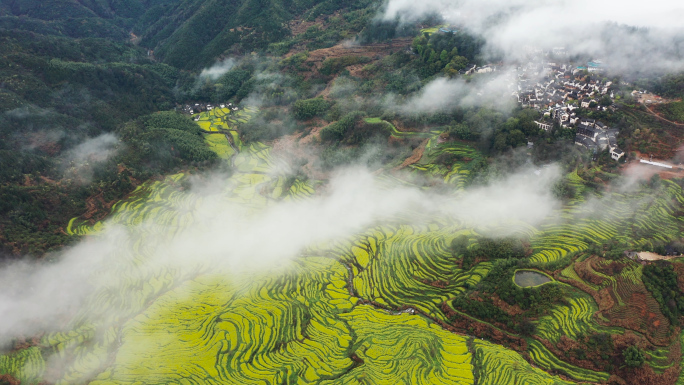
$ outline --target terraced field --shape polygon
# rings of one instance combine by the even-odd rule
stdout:
[[[535,252],[531,260],[540,264],[556,261],[569,253],[586,250],[590,244],[601,244],[610,240],[616,240],[631,245],[633,249],[640,250],[653,246],[653,241],[665,241],[677,238],[684,228],[684,217],[675,214],[684,200],[684,192],[675,182],[664,180],[663,185],[656,194],[646,188],[631,194],[611,192],[599,197],[591,197],[591,204],[583,204],[587,198],[581,194],[567,206],[560,210],[548,225],[542,226],[542,232],[531,241]],[[577,185],[582,180],[576,175],[571,175],[570,180]]]
[[[444,182],[458,189],[463,189],[471,174],[473,168],[483,156],[475,149],[461,142],[440,142],[438,138],[440,134],[436,134],[428,142],[424,156],[418,163],[410,166],[413,171],[424,176],[434,177],[445,180]],[[436,161],[442,157],[451,159],[449,166]]]
[[[537,321],[537,331],[536,335],[555,344],[559,342],[561,336],[565,336],[572,339],[576,339],[580,336],[585,336],[595,333],[601,333],[622,334],[624,330],[616,327],[612,328],[599,326],[594,317],[599,310],[594,300],[589,295],[582,293],[577,293],[575,297],[566,298],[563,303],[553,308],[548,315],[541,317]]]
[[[441,28],[446,28],[449,26],[445,24],[444,25],[440,25],[433,27],[421,29],[421,34],[426,33],[431,34],[435,33]]]
[[[678,379],[677,380],[676,385],[683,385],[684,383],[684,372],[683,370],[680,374]],[[679,338],[680,340],[680,344],[684,345],[684,331],[682,331]]]
[[[556,377],[551,377],[540,369],[532,366],[516,353],[496,345],[483,341],[474,341],[474,346],[476,361],[481,366],[477,369],[479,384],[535,384],[558,385],[572,384],[572,382],[562,380]]]
[[[230,215],[248,219],[280,204],[300,204],[314,199],[319,181],[290,180],[278,170],[286,169],[265,144],[242,144],[232,127],[251,112],[228,114],[220,109],[200,115],[199,123],[207,133],[207,141],[218,154],[232,161],[234,173],[217,183],[209,194],[186,188],[190,176],[178,174],[144,184],[114,207],[106,222],[93,223],[74,217],[65,228],[68,234],[94,237],[115,236],[116,251],[92,277],[92,290],[80,309],[61,331],[47,332],[36,345],[0,357],[0,374],[9,374],[27,384],[38,384],[47,375],[58,384],[89,383],[94,385],[137,384],[570,384],[568,380],[548,374],[557,372],[575,381],[594,383],[606,382],[610,374],[577,367],[554,355],[540,340],[556,345],[564,335],[572,339],[595,332],[621,333],[623,329],[600,326],[597,302],[560,282],[555,282],[574,294],[533,320],[537,333],[521,340],[533,365],[514,350],[453,331],[443,307],[459,295],[476,287],[496,266],[496,261],[479,261],[462,270],[450,247],[453,240],[463,235],[472,240],[482,235],[449,217],[437,216],[416,224],[416,213],[408,211],[344,238],[309,244],[291,261],[244,272],[235,261],[231,243],[220,243],[223,248],[211,248],[205,234],[215,234],[217,223],[226,225],[218,236],[229,238],[231,227],[213,218]],[[568,176],[579,192],[567,208],[540,230],[521,223],[520,233],[532,239],[533,261],[540,266],[604,240],[642,234],[634,243],[636,247],[680,233],[681,220],[674,214],[684,199],[679,187],[664,180],[663,193],[650,200],[635,192],[639,208],[599,200],[593,207],[603,211],[599,217],[589,214],[578,175]],[[440,132],[420,133],[429,139],[422,161],[412,166],[414,173],[440,178],[460,192],[480,154],[467,144],[440,142]],[[606,267],[585,255],[559,273],[561,278],[596,290],[612,289],[617,302],[642,289],[640,267],[634,264],[613,277],[598,271]],[[655,369],[664,370],[672,365],[664,349],[654,351],[649,360]],[[411,183],[389,173],[376,177],[382,186],[389,187]],[[598,277],[595,283],[587,282],[577,274],[577,265]],[[265,229],[253,242],[268,243],[276,235]],[[613,193],[605,199],[636,201],[634,197]],[[663,233],[649,231],[657,224],[663,226]],[[225,138],[229,146],[216,141],[212,138]],[[447,155],[453,162],[437,162]]]
[[[12,374],[14,378],[24,383],[30,384],[39,383],[45,370],[45,362],[38,347],[31,347],[8,355],[0,356],[0,374]]]
[[[562,361],[552,353],[542,344],[535,340],[530,341],[529,351],[530,355],[535,362],[542,368],[562,373],[578,381],[597,383],[608,380],[610,374],[603,372],[597,372],[580,368]]]
[[[210,148],[222,158],[227,160],[232,158],[242,147],[242,143],[240,139],[238,130],[235,128],[241,123],[246,123],[258,110],[249,107],[242,109],[235,107],[226,107],[224,108],[215,108],[210,111],[206,111],[193,116],[197,123],[204,132],[205,140]]]
[[[564,383],[537,369],[523,375],[517,369],[530,366],[517,353],[483,341],[468,342],[469,338],[446,330],[437,322],[446,320],[439,308],[441,303],[477,283],[490,269],[489,263],[481,263],[469,270],[454,269],[449,244],[455,236],[473,234],[456,223],[438,219],[424,225],[407,225],[403,218],[371,228],[351,238],[310,246],[285,269],[239,276],[231,273],[231,266],[210,258],[189,259],[182,255],[171,255],[159,262],[157,249],[192,230],[200,232],[210,224],[195,222],[201,210],[207,210],[207,198],[181,188],[186,175],[178,174],[161,181],[147,182],[127,198],[114,206],[107,223],[89,223],[75,218],[68,226],[69,233],[99,237],[115,226],[124,226],[126,236],[117,242],[116,258],[109,261],[93,279],[93,290],[80,312],[70,321],[65,331],[47,333],[37,346],[0,358],[0,373],[8,373],[29,383],[37,383],[47,371],[61,384],[89,382],[94,385],[117,384],[237,384],[306,383],[329,384],[473,384],[476,376],[497,376],[499,384],[516,383],[521,378],[536,378],[549,383]],[[271,172],[279,167],[266,145],[247,145],[235,158],[235,173],[223,183],[220,200],[247,208],[246,214],[258,212],[282,199],[294,202],[308,199],[315,192],[315,182],[297,181],[285,192],[283,177]]]

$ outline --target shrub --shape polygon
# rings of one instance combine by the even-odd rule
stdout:
[[[623,355],[626,365],[630,367],[641,367],[645,360],[643,353],[637,346],[631,346],[623,351]]]
[[[321,130],[320,135],[322,140],[328,142],[338,142],[342,141],[347,133],[352,130],[358,119],[363,113],[357,111],[348,114],[344,116],[338,121],[333,123]]]
[[[345,56],[343,57],[326,59],[323,63],[320,69],[320,73],[327,76],[331,76],[336,74],[340,72],[345,68],[352,65],[359,64],[367,63],[371,61],[371,59],[367,57],[361,56]]]
[[[198,125],[191,120],[188,116],[172,111],[165,111],[152,114],[141,117],[142,123],[148,128],[168,128],[188,132],[193,134],[198,133],[200,129]]]
[[[296,119],[301,120],[307,120],[312,118],[316,116],[319,116],[328,111],[331,106],[331,103],[322,98],[318,98],[299,100],[294,103],[293,109],[293,113]]]

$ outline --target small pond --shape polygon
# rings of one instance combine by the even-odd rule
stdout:
[[[540,285],[551,281],[551,278],[543,274],[534,271],[526,270],[517,270],[514,277],[514,281],[518,286],[523,287],[531,287]]]

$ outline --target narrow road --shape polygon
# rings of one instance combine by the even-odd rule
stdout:
[[[673,121],[671,121],[659,115],[650,109],[646,104],[642,102],[642,104],[647,110],[650,114],[656,117],[661,120],[665,121],[669,123],[677,126],[684,127],[684,124],[680,123],[677,123]]]
[[[235,157],[239,154],[239,150],[235,144],[231,132],[239,132],[234,129],[227,129],[217,128],[218,131],[209,131],[200,129],[201,132],[207,134],[221,134],[225,136],[230,146],[234,152],[230,159],[231,167],[234,167]]]
[[[408,166],[416,163],[420,161],[423,156],[424,152],[429,141],[429,139],[425,139],[413,152],[411,156],[410,156],[400,165],[394,168],[393,171],[397,171],[402,169]]]

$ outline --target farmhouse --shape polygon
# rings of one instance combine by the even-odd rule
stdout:
[[[576,135],[575,140],[575,144],[586,147],[586,148],[591,150],[594,152],[596,152],[598,148],[597,144],[591,139],[585,136],[580,135]]]
[[[597,138],[597,137],[601,131],[600,129],[596,128],[594,123],[589,121],[583,120],[577,127],[576,132],[577,130],[577,135],[585,136],[585,137],[589,138],[594,142]]]
[[[602,71],[603,70],[602,66],[604,64],[599,60],[592,60],[594,61],[590,61],[587,65],[587,68],[588,72],[593,73],[597,73]]]
[[[618,161],[625,153],[624,151],[616,147],[615,148],[611,148],[610,153],[612,159]]]
[[[618,148],[617,141],[618,129],[612,129],[601,122],[590,119],[581,119],[576,128],[576,134],[575,143],[590,149],[595,152],[599,150],[604,150],[609,149],[611,158],[617,161],[625,155],[624,151]]]
[[[553,127],[553,125],[549,123],[541,122],[535,120],[534,123],[541,129],[545,129],[543,130],[548,131],[552,129]]]

